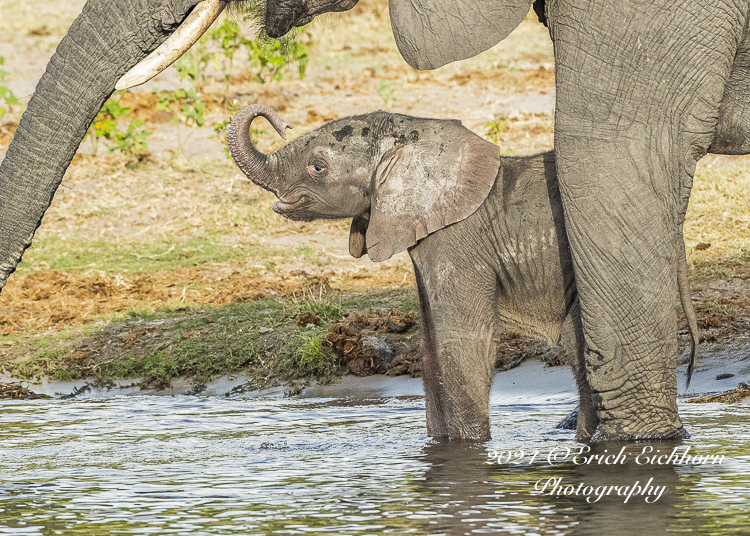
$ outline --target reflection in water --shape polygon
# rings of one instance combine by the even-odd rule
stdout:
[[[435,441],[425,437],[423,401],[417,397],[378,399],[251,399],[131,396],[91,401],[0,401],[0,534],[103,534],[116,533],[161,534],[524,534],[605,535],[686,533],[712,535],[750,533],[747,505],[750,501],[750,421],[747,408],[718,405],[682,405],[681,413],[694,438],[680,443],[637,443],[625,447],[625,464],[574,464],[570,457],[582,448],[569,432],[556,431],[553,427],[571,408],[570,404],[493,405],[493,440],[487,444]],[[681,454],[689,446],[692,454],[725,455],[722,465],[635,464],[636,456],[650,447],[650,455],[670,453],[676,446]],[[634,484],[666,487],[666,492],[649,504],[644,495],[632,492]],[[623,445],[598,445],[584,455],[615,459]],[[603,487],[611,492],[595,500]]]
[[[680,484],[680,478],[672,465],[649,465],[641,454],[645,444],[592,446],[592,450],[576,459],[581,465],[568,461],[553,466],[545,459],[533,465],[519,465],[511,469],[507,465],[487,464],[487,450],[454,442],[436,442],[425,447],[423,459],[431,464],[417,487],[425,496],[440,497],[440,517],[432,522],[436,531],[448,534],[462,534],[480,527],[510,533],[618,535],[623,534],[665,534],[675,514],[676,490]],[[652,444],[654,451],[671,451],[674,445]],[[562,457],[569,447],[546,447],[545,454],[555,449]],[[596,464],[596,454],[612,464]],[[571,457],[581,450],[579,446],[571,450]],[[637,456],[644,465],[634,463]],[[589,457],[595,461],[587,464]]]

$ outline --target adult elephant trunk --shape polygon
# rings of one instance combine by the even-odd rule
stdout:
[[[13,140],[0,167],[0,289],[4,287],[8,276],[14,271],[24,252],[29,246],[47,208],[89,126],[113,91],[118,80],[130,69],[158,47],[189,15],[199,0],[89,0],[59,45],[38,85],[21,120]]]
[[[272,192],[279,198],[278,188],[280,173],[280,161],[276,153],[265,154],[257,150],[250,136],[250,128],[253,120],[258,116],[265,117],[281,137],[286,141],[285,129],[294,127],[278,116],[274,110],[267,106],[260,104],[253,104],[244,108],[236,115],[231,124],[228,135],[228,143],[231,154],[241,171],[257,185]]]

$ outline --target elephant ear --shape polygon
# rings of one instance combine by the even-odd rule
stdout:
[[[366,250],[371,260],[377,262],[389,259],[393,255],[414,245],[427,235],[466,218],[478,209],[492,189],[500,168],[499,148],[480,138],[463,127],[444,121],[441,129],[425,129],[418,141],[397,144],[386,152],[375,171],[370,213],[366,234]]]
[[[534,0],[391,0],[389,4],[391,24],[397,46],[405,61],[414,68],[419,70],[434,69],[451,62],[465,59],[476,55],[490,48],[506,37],[522,22]]]

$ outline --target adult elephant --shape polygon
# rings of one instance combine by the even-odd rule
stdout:
[[[685,435],[676,407],[676,271],[682,245],[681,232],[697,161],[708,152],[746,154],[750,151],[750,41],[748,37],[749,0],[536,0],[534,8],[548,26],[553,43],[556,65],[555,155],[566,224],[581,305],[587,374],[600,424],[593,439],[675,438]],[[506,37],[526,16],[532,0],[390,0],[391,24],[400,53],[414,69],[431,69],[481,53]],[[350,8],[357,0],[267,0],[266,31],[275,38],[322,12]]]

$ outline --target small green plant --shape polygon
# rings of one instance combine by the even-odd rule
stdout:
[[[223,24],[210,32],[210,39],[217,43],[221,49],[220,52],[212,54],[212,58],[211,62],[215,69],[221,70],[224,76],[227,92],[233,72],[234,57],[236,53],[243,45],[243,37],[237,24],[230,20],[225,20]]]
[[[205,121],[204,115],[205,109],[205,104],[200,95],[195,92],[192,88],[180,88],[174,91],[162,90],[156,88],[152,91],[158,96],[157,110],[171,111],[174,115],[170,123],[171,125],[183,123],[187,126],[192,122],[195,126],[200,127],[204,125]]]
[[[300,333],[299,336],[302,342],[298,354],[297,365],[300,372],[305,373],[313,373],[325,367],[326,358],[322,344],[323,334],[314,332],[310,334]]]
[[[200,92],[205,82],[207,67],[211,59],[207,45],[209,37],[204,35],[188,52],[175,62],[174,66],[182,82],[191,87],[182,87],[173,91],[153,89],[153,93],[158,96],[157,110],[170,111],[174,114],[169,125],[178,125],[177,131],[178,145],[182,148],[180,125],[190,126],[191,122],[195,127],[202,127],[206,121],[204,116],[206,105]]]
[[[396,82],[388,82],[384,80],[380,80],[379,85],[377,92],[383,101],[386,106],[396,101],[395,94],[395,88]]]
[[[5,84],[5,79],[10,76],[10,72],[6,71],[2,68],[5,63],[5,58],[0,55],[0,119],[4,116],[6,112],[11,112],[14,105],[18,104],[18,100],[13,93]]]
[[[112,140],[115,139],[115,133],[119,131],[118,120],[125,117],[130,111],[130,108],[120,106],[119,101],[119,97],[111,97],[102,107],[88,131],[86,136],[91,140],[92,148],[92,153],[96,156],[98,153],[98,144],[100,139]]]
[[[148,153],[147,139],[152,133],[146,129],[146,122],[136,119],[130,122],[124,131],[120,129],[120,121],[124,120],[131,110],[127,107],[122,107],[119,102],[127,90],[117,93],[105,103],[85,135],[91,140],[92,152],[96,157],[98,153],[98,145],[100,140],[106,140],[113,143],[108,146],[108,152],[119,151],[132,157],[130,164],[137,163],[140,157]]]
[[[717,301],[713,301],[706,304],[705,309],[709,312],[725,316],[734,317],[736,314],[736,309],[730,305],[722,304]]]
[[[174,66],[181,80],[186,81],[191,84],[195,94],[200,94],[206,78],[206,70],[211,59],[211,54],[209,54],[207,44],[208,36],[204,36],[179,59],[175,62]]]
[[[498,145],[498,134],[504,130],[504,124],[506,120],[503,116],[491,121],[488,121],[485,125],[486,130],[485,137],[490,141],[496,145]]]
[[[285,43],[277,40],[269,41],[256,38],[251,40],[242,38],[242,43],[246,48],[251,65],[256,69],[255,80],[263,85],[269,80],[280,81],[283,77],[283,69],[290,64],[296,64],[300,79],[304,79],[309,59],[306,44],[296,41]]]
[[[122,153],[137,155],[141,155],[148,152],[147,138],[153,133],[145,129],[146,125],[145,121],[136,119],[130,122],[125,132],[119,131],[114,133],[115,144],[107,149],[111,152],[118,150]]]
[[[173,117],[169,124],[172,125],[177,125],[177,133],[178,145],[182,148],[181,138],[180,125],[190,126],[191,123],[198,127],[202,127],[205,123],[204,113],[206,106],[200,94],[196,92],[193,88],[180,88],[173,91],[153,89],[153,93],[158,96],[157,110],[169,111],[173,113]]]

